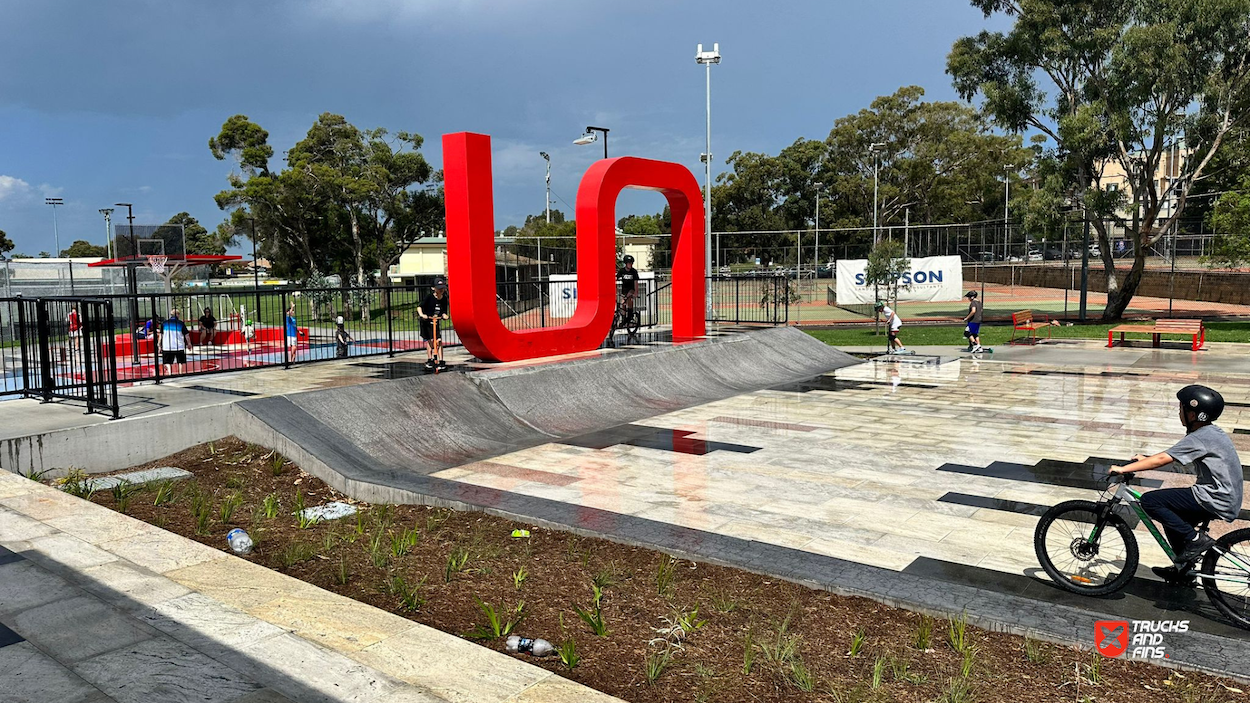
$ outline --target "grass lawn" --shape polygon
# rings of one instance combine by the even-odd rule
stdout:
[[[900,336],[907,346],[942,345],[963,346],[965,341],[962,335],[964,325],[908,325],[904,324]],[[879,334],[874,335],[872,326],[859,328],[824,330],[804,330],[810,335],[832,346],[884,346],[884,326]],[[1207,342],[1250,342],[1250,322],[1214,322],[1205,324]],[[1090,324],[1050,328],[1054,338],[1106,339],[1108,329],[1114,324]],[[1008,325],[986,325],[981,328],[981,343],[988,346],[1006,344],[1012,335],[1012,328]],[[1166,336],[1162,339],[1184,340],[1179,336]],[[1150,340],[1146,336],[1130,337],[1126,339]]]

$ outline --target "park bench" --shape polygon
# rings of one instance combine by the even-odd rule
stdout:
[[[1114,334],[1119,333],[1119,343],[1124,345],[1124,334],[1151,334],[1153,339],[1153,347],[1157,348],[1161,346],[1161,335],[1177,335],[1191,338],[1191,350],[1196,351],[1202,348],[1205,342],[1205,329],[1200,319],[1160,319],[1144,325],[1119,325],[1108,330],[1108,349],[1115,345]]]
[[[1016,331],[1021,331],[1025,332],[1024,338],[1026,343],[1037,344],[1040,340],[1036,332],[1043,327],[1047,330],[1047,339],[1051,339],[1051,325],[1049,319],[1044,315],[1039,322],[1034,316],[1032,311],[1026,310],[1017,312],[1012,314],[1013,333],[1009,344],[1015,344]]]

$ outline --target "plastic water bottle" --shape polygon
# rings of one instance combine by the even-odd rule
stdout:
[[[555,648],[547,641],[543,639],[537,639],[525,638],[515,635],[507,637],[506,646],[507,651],[511,653],[528,653],[538,657],[542,657],[547,656],[555,652]]]
[[[231,549],[235,554],[244,555],[252,553],[254,544],[252,540],[245,530],[239,528],[235,528],[228,533],[227,540]]]

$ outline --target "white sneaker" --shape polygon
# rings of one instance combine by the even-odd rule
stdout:
[[[980,345],[975,345],[972,350],[972,353],[978,353],[983,351],[983,347]]]

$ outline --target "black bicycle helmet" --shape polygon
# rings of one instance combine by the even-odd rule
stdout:
[[[624,264],[630,264],[634,263],[635,259],[632,255],[625,255],[622,260]]]
[[[978,295],[977,291],[972,290],[972,291],[967,292],[964,297],[967,298],[971,299],[975,299]]]
[[[1184,387],[1176,394],[1183,408],[1196,411],[1196,418],[1199,422],[1214,423],[1222,413],[1225,403],[1221,395],[1215,390],[1205,386],[1195,384]]]

